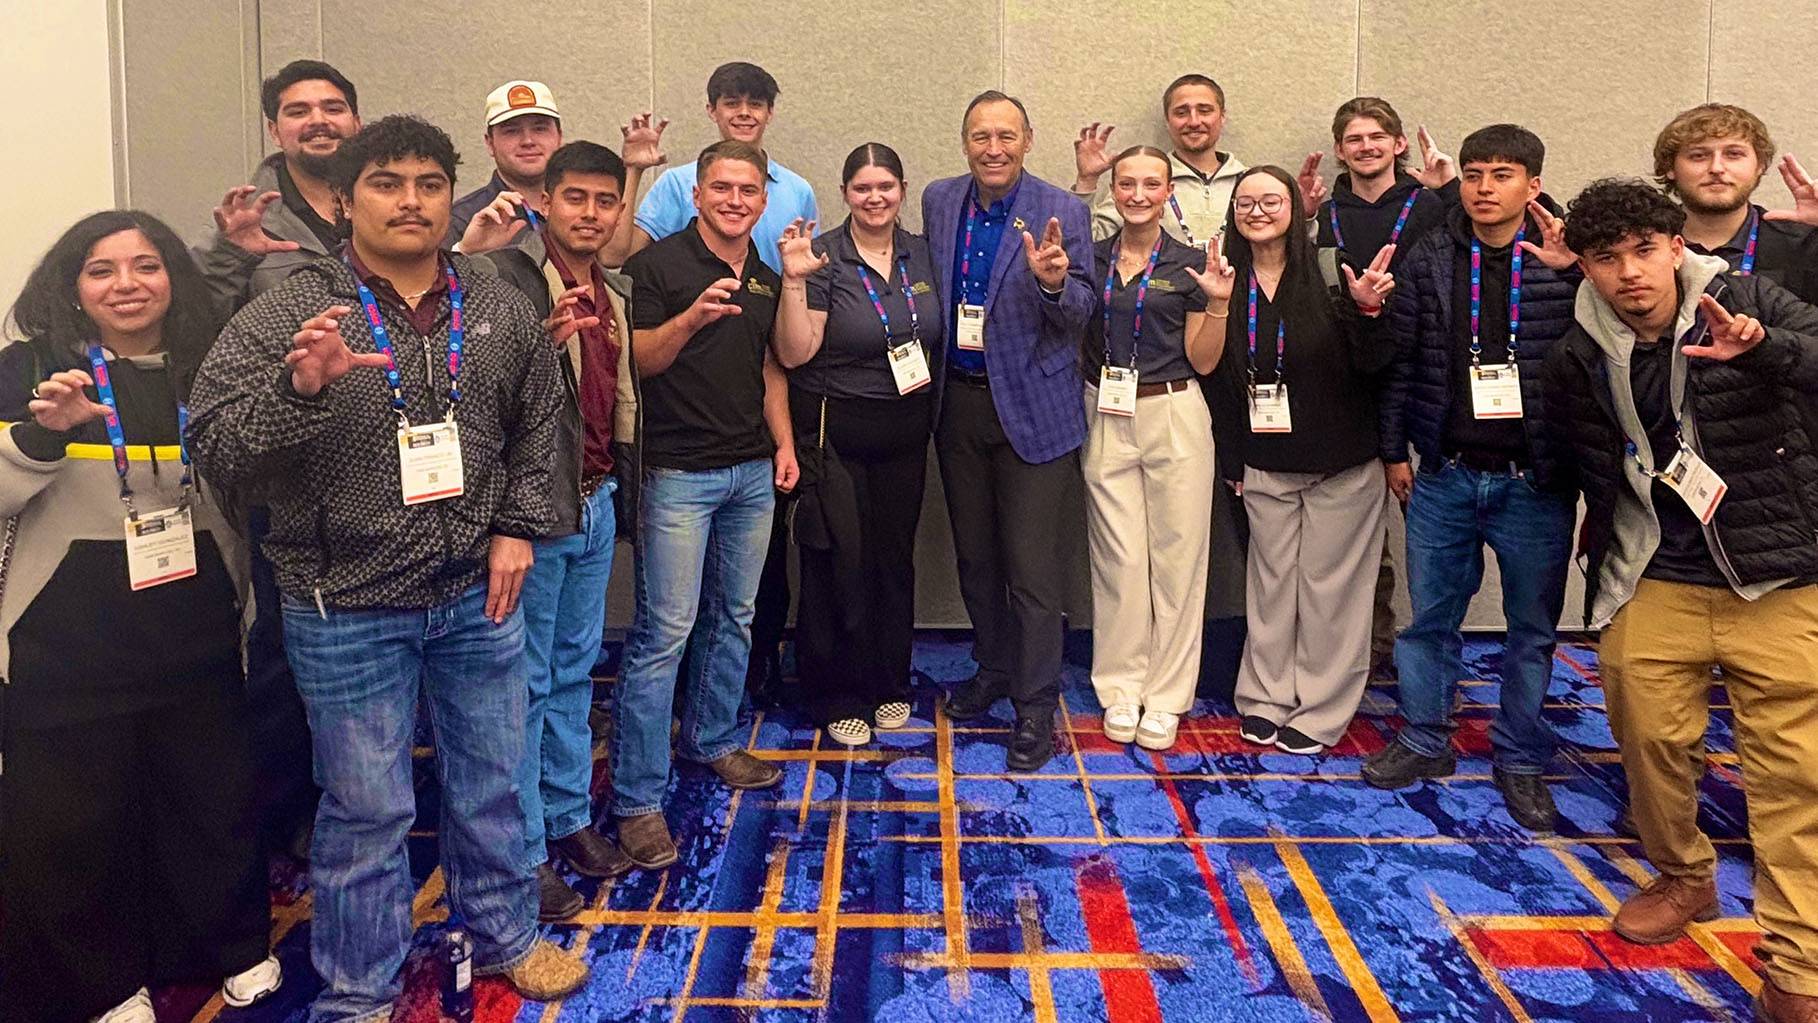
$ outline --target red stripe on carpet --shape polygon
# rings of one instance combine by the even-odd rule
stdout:
[[[1211,865],[1202,845],[1195,843],[1190,846],[1190,852],[1200,873],[1220,923],[1232,948],[1241,971],[1253,990],[1261,989],[1261,979],[1232,911],[1227,896]],[[1190,839],[1197,837],[1197,832],[1172,779],[1163,777],[1158,780],[1174,811],[1183,837]],[[1152,752],[1150,756],[1156,771],[1167,770],[1160,754]]]
[[[1094,855],[1081,862],[1076,869],[1076,885],[1091,950],[1095,952],[1134,954],[1142,951],[1125,892],[1112,863]],[[1106,999],[1107,1018],[1122,1023],[1162,1023],[1162,1017],[1152,979],[1146,970],[1098,970],[1098,977]]]
[[[1761,972],[1763,967],[1756,953],[1762,934],[1747,932],[1720,932],[1715,935],[1719,941],[1742,959],[1749,967],[1757,972]]]
[[[1555,653],[1556,658],[1564,663],[1584,680],[1600,687],[1601,683],[1600,677],[1572,654],[1566,646],[1558,646]]]
[[[1467,933],[1491,964],[1498,968],[1571,969],[1593,971],[1608,969],[1637,970],[1659,969],[1714,970],[1717,966],[1706,953],[1688,938],[1657,946],[1644,946],[1631,943],[1612,932],[1550,931],[1504,931],[1468,928]]]

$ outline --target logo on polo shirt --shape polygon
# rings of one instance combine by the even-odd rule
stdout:
[[[536,98],[533,90],[528,85],[516,85],[509,90],[506,97],[508,109],[536,106]]]
[[[1158,277],[1150,279],[1150,287],[1163,291],[1172,292],[1176,290],[1176,286],[1174,282],[1167,279]]]
[[[911,288],[911,293],[915,295],[926,295],[932,293],[932,288],[931,284],[925,281],[918,281],[913,284]]]
[[[746,290],[753,294],[766,297],[775,297],[776,293],[770,286],[753,277],[746,282]]]

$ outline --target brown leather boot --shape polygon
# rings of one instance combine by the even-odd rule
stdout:
[[[618,823],[618,845],[635,865],[646,870],[662,869],[677,862],[678,854],[661,812],[621,818]]]
[[[576,833],[548,844],[549,849],[558,855],[582,876],[601,879],[615,877],[628,873],[634,867],[629,858],[610,841],[593,831],[591,827],[585,827]]]
[[[1755,1002],[1757,1023],[1818,1023],[1818,997],[1790,993],[1767,980]]]
[[[1631,942],[1644,945],[1657,945],[1672,942],[1683,935],[1688,924],[1694,921],[1707,922],[1719,916],[1714,881],[1661,875],[1623,903],[1614,918],[1613,928],[1618,935]]]
[[[781,781],[782,773],[777,767],[740,750],[725,755],[707,764],[723,782],[733,789],[746,790],[766,789],[775,786]]]

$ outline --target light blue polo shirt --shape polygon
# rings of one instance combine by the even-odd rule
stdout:
[[[763,262],[780,275],[782,268],[777,245],[783,232],[795,219],[818,220],[814,194],[806,179],[773,160],[768,167],[767,205],[752,233],[752,239]],[[678,233],[697,215],[692,194],[696,183],[696,162],[672,168],[661,175],[642,201],[636,213],[635,224],[654,240]]]

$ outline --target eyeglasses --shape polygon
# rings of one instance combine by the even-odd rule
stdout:
[[[1271,194],[1260,197],[1239,197],[1234,200],[1233,205],[1235,212],[1241,215],[1248,214],[1254,210],[1259,209],[1266,214],[1274,214],[1280,212],[1286,204],[1286,197],[1278,194]]]

